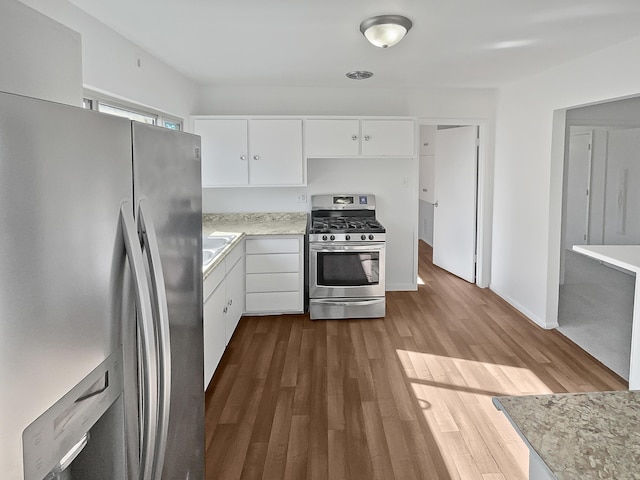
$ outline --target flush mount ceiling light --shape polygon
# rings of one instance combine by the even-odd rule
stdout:
[[[373,73],[368,71],[351,71],[353,72],[348,72],[346,75],[348,78],[356,80],[360,80],[367,79],[373,76]]]
[[[406,34],[412,28],[412,22],[408,18],[398,15],[381,15],[365,19],[360,25],[360,30],[370,43],[381,48],[386,48],[397,44]]]

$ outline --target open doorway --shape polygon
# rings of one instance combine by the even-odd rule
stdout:
[[[635,277],[631,272],[572,252],[572,245],[640,245],[640,156],[640,98],[632,98],[567,110],[563,195],[558,313],[558,330],[625,379],[629,379],[629,373]]]
[[[442,268],[471,283],[476,283],[476,265],[478,241],[478,219],[479,125],[437,125],[421,124],[420,129],[419,238],[433,248],[433,263]]]

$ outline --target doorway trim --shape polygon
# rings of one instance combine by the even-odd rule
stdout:
[[[476,285],[482,288],[489,288],[491,273],[492,225],[493,205],[493,182],[494,162],[492,153],[494,149],[493,138],[494,124],[486,118],[456,118],[422,117],[418,119],[418,128],[423,125],[436,125],[452,126],[463,125],[478,126],[479,147],[478,152],[478,173],[476,247],[477,260],[476,265]],[[419,134],[415,144],[419,147]],[[418,226],[418,218],[415,225]]]

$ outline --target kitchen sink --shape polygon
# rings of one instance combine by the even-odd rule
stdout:
[[[218,255],[223,249],[237,237],[237,235],[214,235],[208,236],[203,236],[203,267],[206,268]]]
[[[207,266],[212,262],[216,255],[213,251],[209,250],[203,250],[203,267]]]
[[[227,245],[231,240],[225,237],[203,237],[203,250],[207,251],[208,250],[215,250],[223,247]]]

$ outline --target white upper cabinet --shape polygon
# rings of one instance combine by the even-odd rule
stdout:
[[[302,119],[265,119],[263,120],[250,120],[249,125],[249,150],[250,154],[249,185],[300,185],[304,183],[303,172],[302,141]]]
[[[274,186],[291,185],[304,185],[304,166],[302,152],[302,119],[246,119],[194,118],[194,133],[202,137],[202,183],[204,187],[219,186],[272,185]]]
[[[308,119],[305,123],[305,152],[307,157],[353,157],[357,156],[374,157],[386,156],[395,157],[415,156],[415,121],[410,119]]]
[[[202,186],[233,185],[246,185],[248,177],[248,121],[243,119],[194,119],[194,133],[201,136],[202,160]]]
[[[305,124],[305,150],[307,157],[318,157],[325,156],[329,157],[352,156],[358,156],[360,152],[360,122],[356,119],[308,119]]]
[[[362,120],[362,145],[361,152],[363,156],[413,156],[415,151],[415,122],[412,120]]]

